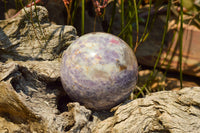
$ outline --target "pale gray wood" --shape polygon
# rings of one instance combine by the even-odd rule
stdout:
[[[48,20],[48,13],[45,7],[37,6],[37,11],[32,5],[32,10],[30,7],[22,9],[20,13],[14,18],[9,19],[5,20],[0,20],[0,60],[6,61],[7,59],[20,60],[53,60],[61,56],[62,51],[66,49],[68,45],[72,43],[76,38],[76,29],[72,26],[68,26],[51,24]],[[32,13],[32,17],[30,17],[31,15]]]

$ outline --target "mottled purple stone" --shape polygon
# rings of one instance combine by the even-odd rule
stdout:
[[[72,100],[79,102],[88,108],[92,109],[97,110],[109,109],[116,105],[120,103],[128,97],[134,88],[136,84],[138,71],[138,67],[136,58],[132,50],[124,41],[117,37],[113,35],[106,33],[97,32],[95,33],[90,33],[82,36],[72,43],[68,48],[63,54],[62,62],[61,67],[61,80],[66,93],[70,96]]]

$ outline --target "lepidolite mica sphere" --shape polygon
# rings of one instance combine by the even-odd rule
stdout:
[[[80,103],[84,105],[85,107],[96,110],[100,110],[109,109],[127,99],[134,88],[136,84],[138,71],[138,66],[136,58],[131,48],[122,40],[116,36],[107,33],[97,32],[85,34],[72,43],[63,54],[61,68],[61,78],[62,84],[66,92],[71,99]]]

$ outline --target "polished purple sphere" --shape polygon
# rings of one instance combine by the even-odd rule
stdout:
[[[63,54],[62,62],[61,67],[61,78],[62,84],[66,92],[71,99],[78,102],[91,109],[98,110],[109,109],[116,105],[120,103],[128,97],[134,88],[136,84],[138,71],[138,66],[136,58],[131,48],[122,40],[118,37],[107,33],[95,32],[93,33],[85,34],[72,43],[68,48]]]

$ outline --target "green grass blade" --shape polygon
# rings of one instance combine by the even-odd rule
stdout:
[[[132,49],[133,47],[133,37],[132,32],[133,34],[133,27],[131,23],[129,26],[129,34],[128,32],[129,44]],[[131,19],[131,17],[134,12],[134,10],[132,10],[132,2],[129,0],[128,3],[129,8],[128,15],[129,19]]]
[[[124,0],[121,0],[121,29],[125,28],[124,27]],[[122,33],[122,39],[126,38],[125,37],[124,33],[123,35]]]
[[[82,11],[81,24],[81,33],[83,36],[84,32],[84,21],[85,7],[85,0],[82,0]]]
[[[8,12],[7,5],[7,1],[3,1],[4,3],[4,7],[7,14]]]
[[[182,51],[183,37],[183,0],[181,0],[181,20],[180,31],[180,35],[179,40],[180,38],[180,42],[179,53],[180,51],[179,55],[179,59],[180,73],[180,86],[182,89],[182,79],[183,81],[182,76]]]
[[[121,36],[129,27],[129,26],[132,22],[135,16],[135,12],[134,12],[131,17],[128,21],[126,25],[121,31],[118,35],[119,36]],[[139,0],[137,7],[138,10],[139,6],[140,5],[142,0]]]
[[[114,19],[116,12],[115,14],[116,8],[116,6],[117,0],[114,0],[112,12],[112,16],[110,22],[109,23],[109,27],[107,31],[109,34],[111,32],[112,24],[113,26]]]
[[[124,27],[118,35],[119,36],[121,36],[123,33],[124,35],[124,33],[128,28],[130,24],[131,24],[135,14],[135,12],[129,20],[125,27]]]
[[[27,13],[24,7],[25,7],[22,2],[21,0],[20,1],[19,0],[20,4],[23,8],[23,10],[25,11],[26,15]],[[27,16],[26,16],[27,18],[29,17]]]
[[[173,37],[172,35],[172,40],[167,52],[165,57],[161,65],[162,66],[163,66],[169,55],[169,54],[171,51],[172,50],[172,54],[169,61],[166,62],[168,62],[167,66],[165,70],[164,76],[166,76],[167,73],[169,69],[174,56],[175,56],[175,55],[177,48],[178,44],[177,44],[177,40],[175,40],[175,39],[177,32],[174,32]],[[174,49],[173,47],[173,51],[172,48],[173,43],[176,43],[176,45]],[[177,26],[178,28],[179,22],[179,21],[178,19]]]
[[[160,59],[163,49],[164,43],[168,28],[168,24],[170,13],[171,9],[170,11],[171,5],[171,0],[168,1],[168,6],[167,13],[166,22],[163,35],[162,39],[161,46],[157,59],[155,64],[154,67],[153,71],[155,71],[156,68]]]
[[[74,2],[73,8],[74,6],[72,14],[72,25],[74,25],[75,18],[76,12],[77,14],[77,10],[79,3],[79,2],[80,1],[76,0]]]
[[[174,49],[170,59],[166,68],[165,71],[164,75],[166,76],[167,73],[170,67],[172,61],[176,53],[177,47],[178,49],[178,45],[177,43]],[[174,34],[174,36],[175,36],[175,35]],[[169,52],[170,52],[170,51],[169,50]],[[167,52],[167,54],[168,54],[168,53]],[[167,57],[166,56],[166,58],[167,58]],[[164,64],[164,61],[163,62]]]
[[[39,28],[40,31],[43,36],[44,39],[45,37],[44,32],[42,32],[42,28],[41,28],[38,14],[35,0],[34,1],[34,5],[36,12],[35,11],[36,15],[36,16]]]
[[[147,82],[145,83],[141,89],[141,91],[143,91],[151,81],[153,74],[155,71],[159,62],[161,55],[163,50],[164,42],[167,32],[168,28],[168,24],[170,13],[171,9],[170,11],[171,5],[171,0],[169,0],[168,3],[167,13],[166,22],[163,35],[162,39],[161,46],[159,53],[154,66],[153,70],[148,78]],[[137,92],[139,93],[136,95],[136,99],[141,93],[142,92]]]
[[[151,12],[151,10],[152,0],[149,0],[149,5],[148,16],[146,22],[145,28],[142,36],[140,40],[138,45],[141,43],[147,38],[148,34],[149,33],[145,33],[147,32],[147,28],[149,23]]]
[[[134,0],[134,7],[135,11],[136,23],[136,28],[137,34],[136,41],[136,45],[134,51],[135,53],[136,51],[137,46],[138,48],[138,40],[139,36],[138,38],[139,32],[139,27],[138,14],[138,10],[137,12],[138,8],[137,10],[136,0]]]
[[[156,11],[157,12],[159,12],[159,6],[162,5],[163,0],[162,2],[161,0],[161,3],[158,1],[159,4],[156,4],[154,5],[155,13],[153,16],[153,18],[149,27],[149,28],[148,32],[146,28],[145,32],[143,32],[143,34],[139,42],[139,44],[145,41],[149,35],[152,28],[153,28],[153,23],[154,25],[157,15]],[[150,12],[151,8],[149,8],[148,15],[149,19],[147,19],[148,23],[146,23],[147,26],[150,20],[151,14],[150,16],[151,10]],[[148,1],[151,3],[150,5],[151,7],[152,1],[152,0]],[[147,27],[148,29],[148,26]]]

